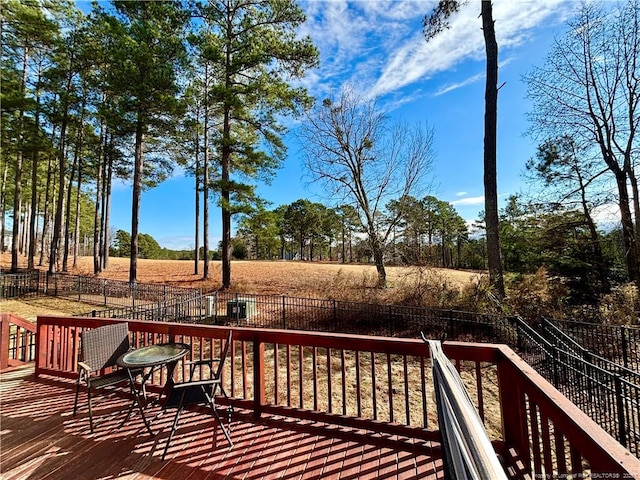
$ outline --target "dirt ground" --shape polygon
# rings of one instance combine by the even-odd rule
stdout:
[[[248,293],[340,298],[359,296],[354,292],[371,289],[375,286],[377,275],[375,267],[371,265],[328,263],[293,261],[232,261],[232,291]],[[138,259],[137,281],[144,283],[158,283],[188,287],[201,287],[205,293],[221,288],[221,263],[214,261],[210,262],[210,279],[206,280],[202,279],[203,261],[199,266],[199,274],[194,274],[194,261]],[[454,286],[461,286],[478,280],[481,275],[477,272],[430,268],[429,276],[436,281]],[[416,279],[419,271],[411,267],[387,267],[387,276],[390,290],[402,288]],[[98,277],[129,281],[129,258],[109,258],[108,268]],[[86,275],[93,275],[93,257],[80,257],[76,268],[71,268],[70,273]],[[0,267],[9,268],[11,264],[10,254],[3,252],[0,256]],[[26,258],[20,258],[20,266],[26,266]]]

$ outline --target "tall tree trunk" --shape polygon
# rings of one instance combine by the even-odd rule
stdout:
[[[198,133],[198,129],[196,129],[195,150],[195,230],[194,234],[195,238],[194,267],[194,275],[199,275],[199,239],[200,231],[199,233],[200,219],[200,179],[199,148],[200,139]]]
[[[0,207],[1,211],[0,222],[0,252],[5,252],[5,241],[6,229],[5,218],[7,209],[6,206],[6,187],[7,183],[8,167],[9,163],[5,158],[3,171],[2,176],[2,182],[0,182]]]
[[[24,124],[24,106],[20,107],[18,122],[18,135],[15,170],[14,191],[13,214],[12,243],[11,254],[11,271],[15,272],[18,268],[19,229],[20,225],[21,191],[23,168]],[[28,48],[24,46],[20,93],[23,99],[25,96],[26,82],[27,76]]]
[[[138,111],[138,116],[135,137],[135,159],[132,199],[131,247],[130,260],[129,282],[134,283],[137,279],[137,274],[139,219],[139,215],[142,185],[143,161],[144,136],[142,118],[142,113]]]
[[[72,194],[74,178],[79,170],[80,155],[83,141],[85,113],[86,96],[85,94],[81,106],[81,113],[77,128],[74,153],[68,185],[67,198],[65,228],[66,232],[63,257],[63,271],[68,272],[68,262],[70,250],[70,238],[72,229],[70,224],[71,220]],[[74,227],[74,244],[77,240],[76,230]],[[78,175],[78,186],[80,183],[80,179]],[[77,196],[81,195],[78,189]],[[76,225],[78,219],[76,215]]]
[[[73,184],[75,179],[78,161],[79,152],[77,143],[74,151],[74,155],[70,171],[68,185],[66,192],[65,228],[64,229],[65,233],[64,238],[63,256],[62,263],[62,272],[68,272],[68,260],[69,254],[71,213]]]
[[[625,251],[625,260],[629,279],[637,285],[640,291],[640,266],[638,262],[638,247],[634,230],[634,224],[630,206],[630,200],[627,187],[627,176],[624,171],[615,171],[616,181],[619,193],[619,204]]]
[[[45,202],[43,212],[43,224],[40,251],[39,266],[44,266],[44,258],[46,239],[48,237],[50,225],[50,210],[52,194],[51,190],[52,188],[52,180],[53,176],[52,167],[52,157],[49,155],[47,166],[47,177],[45,189]]]
[[[78,262],[79,250],[80,224],[80,216],[81,210],[80,206],[81,200],[82,174],[82,169],[79,165],[78,173],[78,177],[76,193],[75,210],[75,221],[74,234],[73,257],[73,268],[77,267]]]
[[[484,122],[484,172],[485,210],[490,283],[494,286],[498,295],[503,298],[505,294],[499,234],[498,201],[497,190],[497,129],[498,71],[498,47],[495,35],[494,22],[492,12],[492,4],[490,0],[481,0],[481,11],[486,53],[485,117]]]
[[[112,188],[113,166],[113,156],[109,155],[106,160],[106,166],[105,179],[103,183],[103,197],[104,211],[102,225],[103,233],[101,236],[101,252],[102,268],[105,269],[108,267],[109,263],[110,254],[109,250],[111,238],[110,237],[110,213]],[[110,139],[111,145],[113,142],[113,134],[111,134]],[[109,151],[113,151],[112,147]]]
[[[204,102],[203,157],[203,226],[203,277],[205,280],[211,278],[210,267],[209,220],[209,189],[210,185],[209,172],[210,155],[209,140],[209,102],[208,98],[209,94],[208,88],[209,84],[208,69],[208,63],[205,63],[205,95]],[[223,215],[223,225],[224,223],[224,213]],[[228,116],[224,117],[228,120]]]
[[[97,275],[101,270],[100,252],[99,248],[100,242],[101,208],[103,197],[103,191],[102,187],[103,177],[102,175],[106,152],[106,137],[104,120],[101,120],[100,125],[100,138],[98,157],[98,163],[96,169],[96,181],[93,235],[93,272]]]
[[[372,242],[371,246],[378,277],[378,281],[377,284],[378,288],[386,288],[387,284],[386,277],[386,271],[384,263],[384,255],[383,250],[377,239]]]
[[[58,153],[58,186],[56,211],[55,215],[53,233],[51,243],[49,263],[49,272],[52,273],[56,272],[57,266],[60,241],[62,234],[65,193],[65,180],[67,164],[66,159],[66,134],[68,119],[68,102],[65,101],[63,118],[60,129],[60,137]],[[70,85],[70,78],[67,84],[67,91],[69,91]]]
[[[224,117],[223,134],[223,140],[221,166],[221,183],[222,181],[221,194],[222,238],[222,289],[228,289],[231,285],[231,233],[230,190],[230,161],[231,151],[229,143],[230,135],[230,123],[229,112],[225,111]]]
[[[36,82],[38,86],[36,94],[36,106],[34,131],[36,136],[36,142],[33,157],[31,176],[31,208],[34,213],[30,219],[29,230],[29,246],[27,263],[29,269],[35,269],[35,257],[37,244],[36,233],[37,205],[38,197],[38,177],[39,155],[40,146],[38,141],[40,130],[40,112],[41,98],[40,93],[41,67],[39,64],[38,69],[38,76]]]

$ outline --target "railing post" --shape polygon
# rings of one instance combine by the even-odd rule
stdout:
[[[9,337],[10,333],[9,318],[5,314],[0,317],[0,370],[8,368],[9,350]]]
[[[265,367],[264,362],[264,343],[254,335],[253,344],[254,380],[253,378],[254,392],[254,417],[257,418],[261,417],[262,407],[265,403],[264,378],[264,371]]]
[[[501,359],[497,366],[497,372],[499,388],[499,393],[502,424],[502,433],[505,445],[505,455],[510,448],[514,448],[525,467],[531,464],[530,458],[529,439],[527,427],[527,414],[524,395],[521,389],[520,380],[516,369],[509,363],[505,359]]]
[[[619,426],[618,431],[618,439],[619,443],[628,448],[631,446],[627,444],[626,419],[622,394],[622,388],[621,377],[618,375],[614,375],[614,380],[616,396],[616,403],[618,422]]]

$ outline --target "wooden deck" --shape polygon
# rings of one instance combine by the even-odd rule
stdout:
[[[152,427],[157,434],[153,437],[147,433],[139,416],[134,415],[125,427],[118,428],[129,399],[115,396],[99,403],[104,397],[97,398],[94,414],[97,421],[95,433],[91,434],[89,430],[85,396],[81,395],[82,409],[76,418],[72,416],[75,385],[73,381],[50,377],[34,378],[32,366],[3,372],[0,376],[0,478],[8,480],[19,479],[177,479],[184,480],[207,479],[432,479],[443,478],[441,457],[437,448],[432,451],[428,443],[281,417],[266,416],[256,421],[249,412],[237,412],[232,423],[233,448],[229,449],[219,429],[215,429],[215,446],[213,441],[215,424],[210,416],[198,411],[185,412],[165,462],[160,459],[169,431],[172,416],[169,412],[153,419]],[[160,411],[151,409],[150,418]]]

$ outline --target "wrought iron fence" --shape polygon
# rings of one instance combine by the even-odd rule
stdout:
[[[568,320],[549,320],[583,347],[596,354],[620,364],[625,367],[640,373],[640,327],[623,325],[609,325]]]
[[[44,272],[37,270],[20,270],[16,272],[0,271],[0,298],[15,298],[23,296],[37,294],[42,291],[42,285],[44,285]]]
[[[58,297],[64,297],[87,303],[117,307],[121,309],[135,309],[139,307],[143,309],[159,302],[165,302],[169,304],[175,304],[201,297],[201,289],[178,287],[160,284],[148,284],[65,274],[66,273],[55,273],[47,275],[47,282],[46,293]]]
[[[242,294],[226,292],[217,292],[205,297],[205,321],[209,323],[238,325],[261,328],[274,328],[407,337],[418,337],[421,331],[432,338],[445,338],[460,340],[469,339],[514,344],[516,336],[513,317],[482,314],[452,310],[332,300],[283,296]]]
[[[595,354],[590,354],[588,359],[576,354],[575,350],[565,350],[562,343],[555,345],[541,334],[519,318],[516,323],[518,335],[518,349],[523,358],[560,391],[635,455],[640,456],[640,384],[636,373],[627,369],[626,372],[609,369],[613,363]]]

